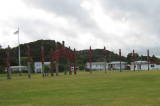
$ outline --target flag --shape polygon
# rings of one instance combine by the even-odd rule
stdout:
[[[19,31],[18,29],[15,33],[14,31],[14,34],[18,34],[19,32]]]

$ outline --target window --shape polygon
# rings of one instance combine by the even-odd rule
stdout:
[[[152,64],[151,67],[154,67],[154,64]]]

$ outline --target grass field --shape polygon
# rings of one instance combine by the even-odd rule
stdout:
[[[22,78],[13,78],[12,80],[0,79],[0,105],[3,106],[160,106],[160,71],[145,71],[141,72],[112,72],[108,73],[100,72],[94,72],[90,74],[86,72],[81,72],[76,75],[69,76],[61,75],[57,77],[52,77],[44,78],[40,75],[36,75],[32,76],[32,79]]]

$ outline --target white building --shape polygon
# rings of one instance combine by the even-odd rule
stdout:
[[[105,70],[105,67],[106,67],[106,70],[119,70],[120,68],[120,61],[115,61],[107,63],[106,64],[105,66],[105,64],[105,62],[92,62],[91,65],[91,69],[94,70]],[[121,68],[122,70],[126,69],[127,63],[125,62],[121,62]],[[90,64],[88,61],[86,64],[86,68],[89,69],[90,69]]]
[[[105,70],[105,62],[92,62],[91,65],[91,69],[94,70]],[[90,69],[90,63],[88,61],[86,64],[86,68],[89,69]],[[106,69],[108,69],[108,64],[106,62]]]
[[[34,72],[37,73],[41,73],[42,71],[42,62],[34,62]],[[50,62],[44,62],[44,65],[50,65]]]
[[[72,66],[71,69],[72,73],[74,70],[74,66]],[[78,68],[80,67],[76,66],[76,71],[80,69]]]
[[[108,65],[109,70],[120,70],[120,61],[112,61],[114,62],[109,62]],[[126,69],[127,63],[128,62],[123,62],[122,60],[121,65],[121,69],[124,70]]]
[[[146,61],[134,61],[136,62],[132,62],[130,66],[130,69],[133,70],[134,70],[134,66],[135,66],[135,70],[148,70],[148,62]],[[151,70],[160,69],[160,65],[159,64],[151,63],[149,65],[149,69]]]
[[[10,66],[10,70],[13,72],[19,72],[19,68],[22,72],[24,72],[28,71],[28,67],[26,66]]]

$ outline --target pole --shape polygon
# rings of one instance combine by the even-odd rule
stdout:
[[[58,60],[55,61],[56,67],[56,76],[60,75],[59,74],[59,65]]]
[[[142,66],[142,54],[141,56],[141,60],[140,67],[140,71],[142,68],[141,69]]]
[[[104,64],[105,74],[106,72],[106,47],[104,45]]]
[[[72,62],[70,58],[69,63],[69,67],[68,65],[69,69],[69,75],[72,75],[72,63],[70,62]],[[71,51],[70,45],[69,47],[69,51]],[[70,55],[70,52],[68,52],[68,55]]]
[[[9,45],[6,51],[6,57],[7,55],[6,59],[6,63],[7,75],[7,79],[11,79],[11,75],[10,64],[10,48]]]
[[[20,74],[19,74],[21,77],[21,56],[20,47],[20,43],[19,30],[19,26],[18,28],[18,54],[19,66],[19,70]]]
[[[50,67],[51,76],[54,76],[54,61],[53,63],[54,60],[52,56],[53,50],[54,49],[51,49],[50,58],[51,56],[50,60],[51,64],[50,65],[51,69]]]
[[[121,64],[122,66],[121,61],[121,49],[119,49],[119,53],[120,61],[120,72],[122,72],[122,69]]]
[[[149,50],[147,50],[147,54],[148,66],[148,71],[150,70],[150,66],[149,68],[150,64],[149,54]]]
[[[74,74],[76,75],[77,74],[76,65],[76,49],[74,47]]]
[[[69,68],[70,72],[69,70],[69,75],[72,75],[72,64],[70,60],[70,64]]]
[[[44,68],[44,60],[45,62],[44,57],[44,48],[45,47],[41,46],[41,57],[42,69],[42,76],[45,77],[46,75]]]
[[[69,61],[68,63],[69,60],[67,60],[67,62],[65,66],[64,73],[64,75],[67,75],[68,65]],[[62,41],[63,49],[65,52],[66,50],[65,45],[65,41]],[[67,54],[68,54],[68,53],[67,52]]]
[[[33,61],[31,57],[31,52],[30,47],[31,46],[27,45],[28,51],[28,76],[29,80],[31,77],[31,73],[32,67],[31,69],[31,64]]]
[[[92,50],[90,45],[89,56],[90,68],[90,73],[92,73]]]
[[[133,58],[134,70],[135,72],[135,51],[133,49]]]

